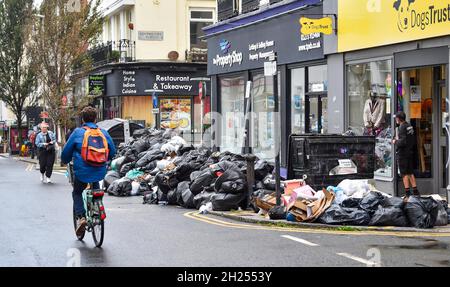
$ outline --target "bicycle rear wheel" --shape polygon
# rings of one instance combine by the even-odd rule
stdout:
[[[101,247],[102,243],[103,245],[104,235],[104,221],[99,219],[99,223],[95,224],[92,229],[92,233],[94,242],[96,247]]]
[[[77,217],[75,211],[73,211],[73,221],[75,234],[78,240],[81,241],[82,241],[85,235],[85,233],[86,231],[83,232],[82,235],[76,235],[77,221]]]

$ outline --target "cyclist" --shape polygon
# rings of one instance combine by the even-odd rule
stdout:
[[[71,134],[62,152],[62,162],[68,164],[73,158],[74,179],[72,197],[73,197],[74,209],[77,219],[77,223],[76,234],[79,235],[84,233],[87,222],[85,217],[86,213],[82,196],[83,192],[89,183],[93,183],[93,188],[95,189],[99,188],[99,181],[103,180],[107,171],[107,165],[106,160],[110,160],[114,157],[116,150],[112,139],[108,132],[102,129],[101,132],[107,140],[107,159],[100,164],[94,165],[86,160],[86,157],[81,155],[82,147],[85,152],[84,140],[85,142],[85,134],[91,130],[99,129],[95,122],[97,117],[97,111],[95,108],[88,106],[83,109],[81,113],[81,117],[83,123],[81,128],[76,128]]]

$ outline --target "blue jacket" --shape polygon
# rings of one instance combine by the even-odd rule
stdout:
[[[36,137],[35,141],[35,145],[39,148],[43,148],[45,146],[42,144],[46,143],[46,137],[41,131]],[[51,141],[54,141],[52,142],[56,143],[56,139],[54,133],[50,131],[48,131],[48,133],[50,137]]]
[[[107,170],[107,164],[101,167],[96,167],[89,165],[82,159],[81,154],[82,143],[84,138],[85,129],[81,128],[78,128],[73,131],[62,152],[61,158],[64,163],[69,163],[73,158],[74,168],[74,173],[76,178],[80,181],[86,183],[92,183],[97,182],[103,180],[106,174]],[[115,146],[111,137],[108,132],[103,129],[100,129],[106,138],[108,143],[109,153],[108,160],[110,160],[115,156],[116,150]],[[86,123],[82,126],[87,126],[91,128],[97,128],[97,125],[94,123]]]

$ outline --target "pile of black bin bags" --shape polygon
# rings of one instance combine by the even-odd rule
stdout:
[[[177,146],[172,143],[171,148],[167,148],[175,138],[179,138],[173,130],[162,131],[150,129],[143,129],[135,132],[131,141],[126,145],[120,145],[112,169],[107,173],[104,182],[110,195],[119,196],[131,196],[131,180],[126,175],[132,171],[141,172],[142,176],[134,180],[139,182],[139,195],[144,195],[144,204],[156,204],[160,203],[198,209],[202,206],[208,204],[212,205],[212,210],[221,211],[236,210],[240,207],[245,209],[248,205],[247,186],[247,163],[245,158],[241,155],[225,152],[221,153],[217,152],[212,153],[209,148],[188,146],[185,143]],[[263,185],[263,180],[270,177],[274,167],[262,160],[257,160],[255,164],[255,176],[257,181],[256,185],[262,188],[275,187],[270,184]]]
[[[409,226],[419,228],[431,228],[435,226],[443,226],[448,224],[449,220],[448,202],[435,200],[431,197],[421,197],[411,196],[406,203],[402,198],[396,197],[387,197],[378,192],[370,192],[370,194],[362,198],[347,198],[341,204],[334,203],[320,216],[316,222],[326,224],[340,225],[373,226],[394,226],[405,227]]]

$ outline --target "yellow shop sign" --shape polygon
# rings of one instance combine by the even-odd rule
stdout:
[[[342,52],[367,48],[434,37],[448,35],[450,35],[450,0],[338,0],[338,51]]]
[[[332,34],[333,30],[333,24],[332,19],[328,17],[317,19],[312,19],[304,17],[300,17],[301,30],[301,34],[306,35],[315,33]]]

